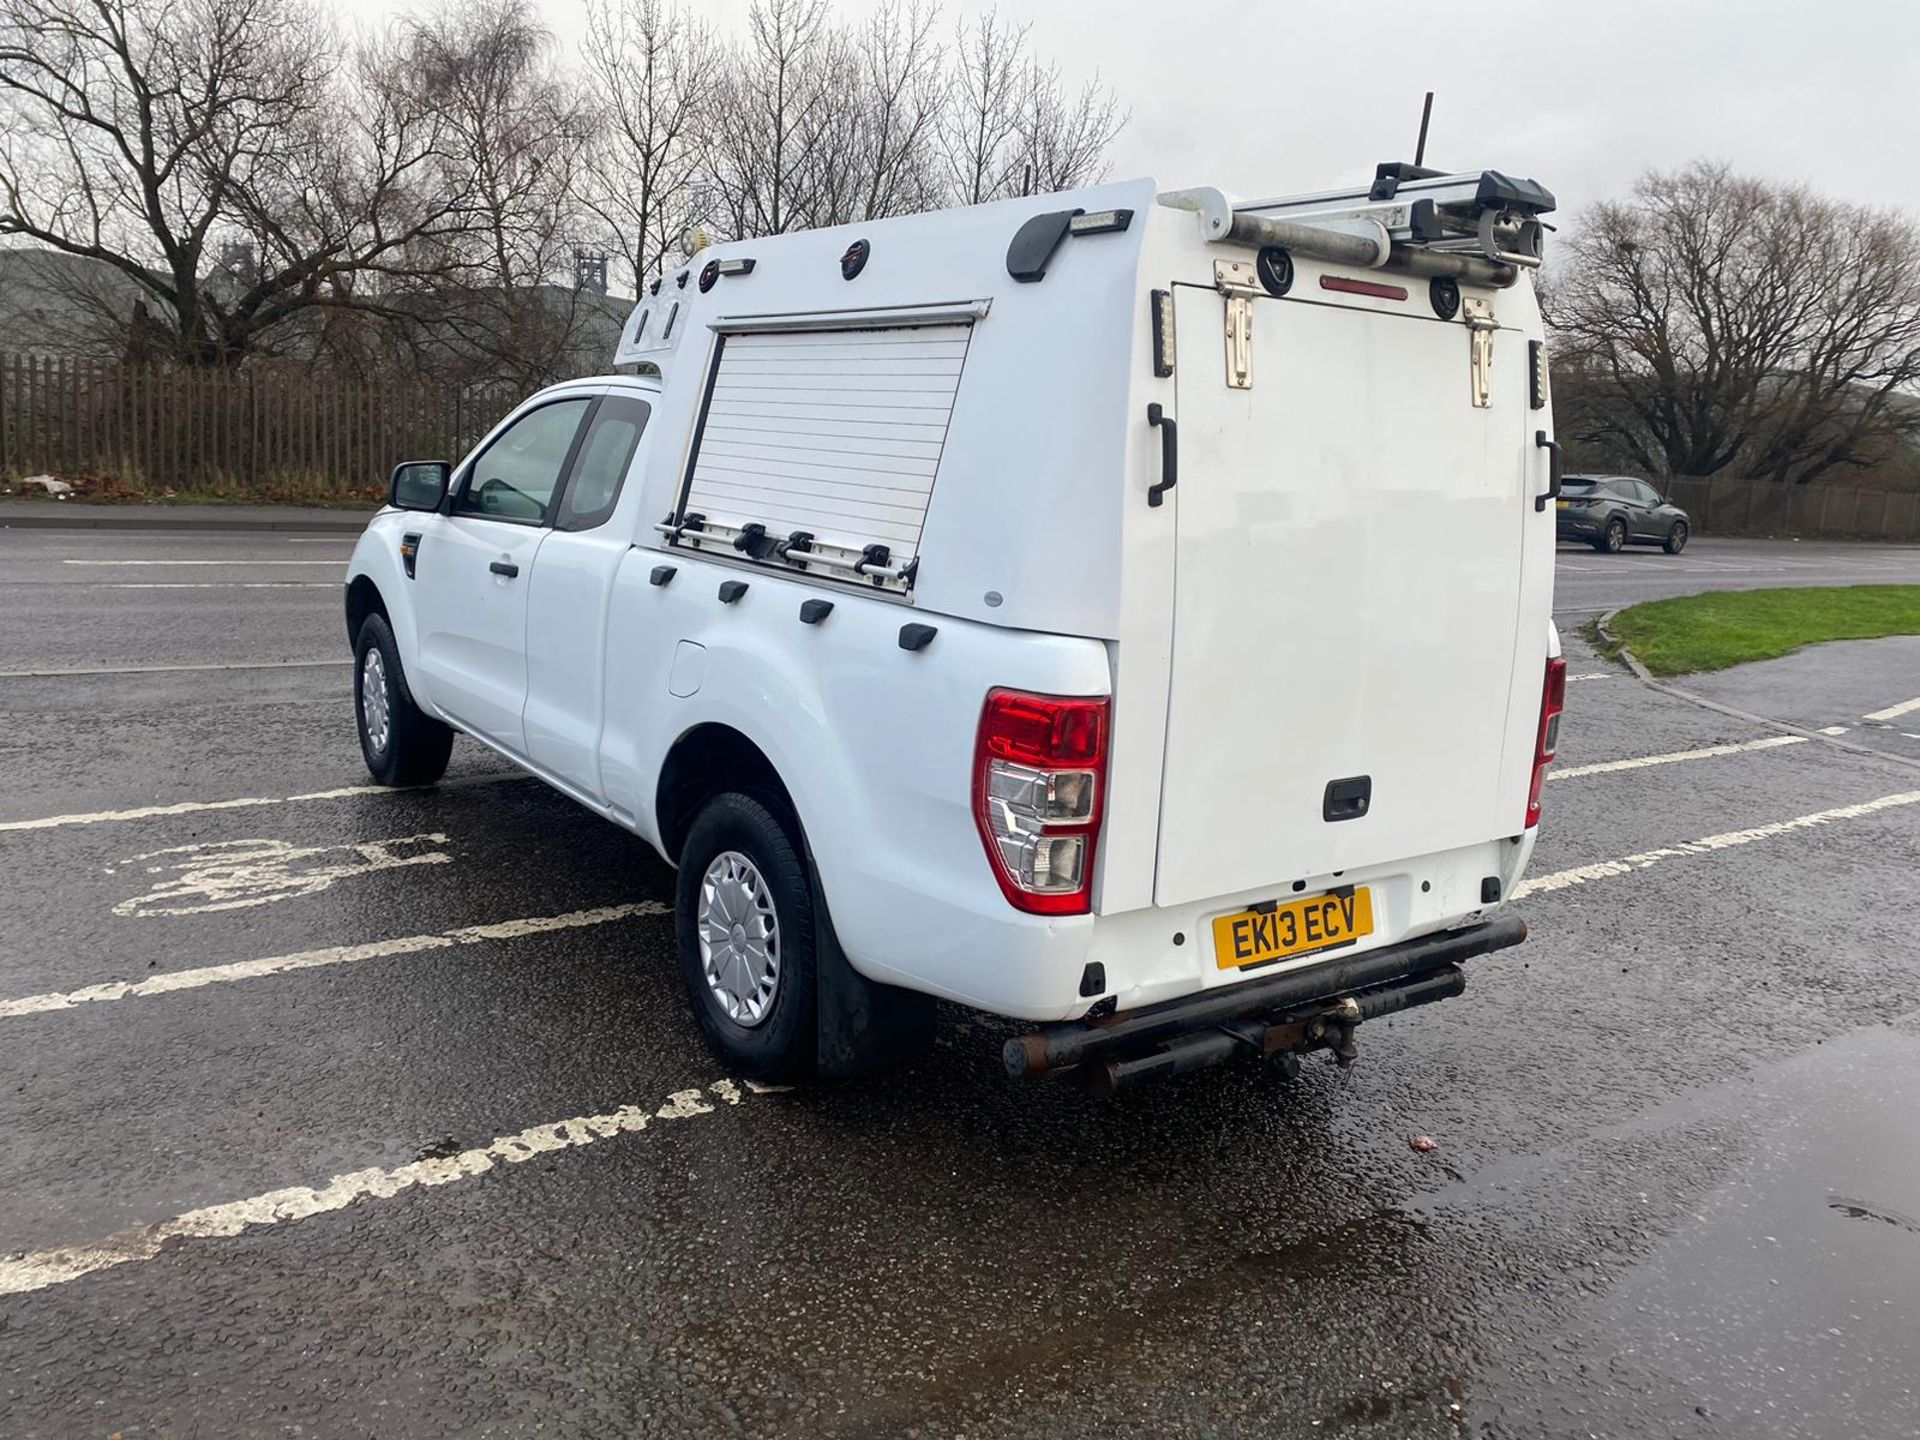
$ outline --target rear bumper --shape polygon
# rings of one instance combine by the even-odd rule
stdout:
[[[1005,1043],[1002,1059],[1011,1078],[1074,1071],[1097,1093],[1112,1094],[1142,1080],[1209,1066],[1241,1054],[1268,1056],[1327,1048],[1350,1059],[1353,1027],[1363,1020],[1457,995],[1465,988],[1459,965],[1478,956],[1522,943],[1528,934],[1525,922],[1510,916],[1488,922],[1122,1013],[1050,1025]]]
[[[1556,537],[1561,540],[1586,540],[1597,538],[1602,532],[1602,526],[1599,519],[1571,518],[1563,511],[1556,521]]]

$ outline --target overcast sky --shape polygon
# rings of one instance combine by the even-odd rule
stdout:
[[[1557,194],[1565,217],[1595,199],[1621,193],[1642,170],[1714,156],[1750,173],[1807,182],[1836,198],[1898,205],[1920,214],[1920,0],[1546,0],[1507,5],[1436,0],[1001,0],[1002,15],[1032,23],[1035,48],[1075,77],[1100,72],[1132,114],[1114,154],[1113,179],[1150,174],[1168,188],[1208,183],[1247,196],[1310,190],[1369,175],[1376,160],[1411,158],[1422,93],[1437,92],[1428,161],[1459,169],[1495,168],[1535,178]],[[571,44],[582,23],[584,0],[539,0],[563,44]],[[697,0],[694,8],[739,35],[747,0]],[[345,12],[371,19],[387,8],[371,0],[338,0]],[[988,8],[971,0],[948,0],[946,20]],[[871,0],[837,0],[843,14],[865,13]]]

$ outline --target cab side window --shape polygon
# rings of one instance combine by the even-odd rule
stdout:
[[[557,529],[579,531],[595,528],[610,519],[650,414],[650,406],[633,396],[606,396],[595,413],[578,455],[571,478],[562,499]]]
[[[588,397],[559,400],[526,413],[504,430],[472,461],[453,506],[455,513],[533,524],[545,522],[581,422],[592,402]]]
[[[1645,482],[1635,481],[1633,487],[1639,499],[1645,504],[1651,506],[1657,506],[1662,503],[1658,492],[1650,485]]]

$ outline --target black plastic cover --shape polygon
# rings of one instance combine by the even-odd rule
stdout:
[[[1017,282],[1034,283],[1044,279],[1046,268],[1054,252],[1068,233],[1068,226],[1078,210],[1064,210],[1032,216],[1022,224],[1009,245],[1006,260],[1007,271]]]
[[[830,614],[834,607],[833,602],[816,598],[803,601],[799,611],[799,617],[802,622],[809,625],[818,624]]]
[[[747,592],[749,587],[746,581],[730,580],[721,583],[718,590],[718,597],[723,603],[730,604],[734,603]]]
[[[1556,201],[1552,193],[1533,180],[1509,177],[1499,171],[1483,171],[1475,196],[1476,204],[1483,208],[1498,208],[1533,215],[1549,213],[1555,209]]]
[[[924,649],[936,635],[936,627],[919,623],[909,623],[901,627],[899,634],[899,644],[902,649],[912,651]]]

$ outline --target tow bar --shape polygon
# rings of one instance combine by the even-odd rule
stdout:
[[[1526,940],[1526,922],[1505,916],[1485,924],[1426,937],[1405,944],[1266,978],[1220,987],[1134,1011],[1051,1025],[1004,1043],[1003,1061],[1010,1078],[1071,1072],[1095,1094],[1109,1097],[1140,1082],[1217,1065],[1237,1055],[1259,1056],[1281,1066],[1297,1065],[1299,1054],[1328,1048],[1344,1068],[1355,1057],[1354,1032],[1360,1022],[1458,995],[1466,988],[1461,963]]]

